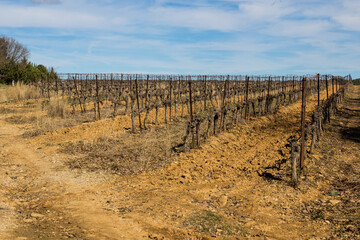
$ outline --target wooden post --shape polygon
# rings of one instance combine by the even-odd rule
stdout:
[[[207,81],[206,77],[207,77],[205,74],[204,79],[204,110],[206,110],[207,98],[207,84],[206,79]]]
[[[334,77],[332,77],[332,94],[334,94],[335,93],[334,88]]]
[[[320,74],[317,74],[317,85],[318,99],[318,106],[320,106]]]
[[[266,101],[266,113],[269,113],[270,107],[270,94],[271,82],[271,78],[269,75],[268,84],[267,94]]]
[[[326,74],[325,77],[326,84],[326,88],[327,100],[329,96],[328,95],[328,78]]]
[[[291,143],[291,159],[292,177],[292,184],[295,186],[293,187],[297,186],[298,180],[298,168],[297,164],[298,160],[299,148],[298,144],[296,140],[292,140]]]
[[[192,125],[193,125],[193,114],[192,99],[192,95],[191,80],[191,76],[189,76],[189,82],[188,80],[189,88],[189,92],[190,114],[191,133],[192,137],[192,147],[193,149],[195,145],[194,130],[194,129]]]
[[[139,95],[138,83],[137,74],[135,78],[136,96],[138,110],[138,114],[139,124],[140,129],[142,129],[141,117],[140,110]]]
[[[306,103],[306,79],[305,76],[302,80],[302,99],[301,118],[301,140],[300,159],[300,167],[302,170],[304,166],[305,150],[305,121]]]
[[[149,84],[149,75],[147,75],[146,87],[146,91],[145,102],[147,103],[149,101],[148,98]]]
[[[295,89],[295,76],[293,76],[293,92]]]
[[[224,81],[224,85],[223,94],[221,106],[221,112],[220,125],[220,129],[224,129],[223,122],[225,115],[224,117],[225,113],[225,103],[226,93],[227,87],[226,85],[227,81],[228,80]]]
[[[96,100],[96,106],[94,107],[97,107],[97,117],[98,119],[96,120],[100,120],[101,119],[100,110],[99,101],[100,103],[99,98],[99,94],[98,79],[98,75],[96,75],[95,86],[96,84],[96,97],[95,102]]]
[[[248,104],[248,100],[249,84],[249,78],[250,77],[246,76],[246,88],[245,101],[245,105],[246,103],[245,108],[245,119],[247,119],[249,108]]]
[[[327,100],[329,98],[328,87],[328,78],[326,74],[325,76],[326,84],[326,88]],[[327,119],[330,124],[330,106],[328,106],[327,109]]]
[[[169,99],[170,103],[169,110],[169,121],[171,121],[171,117],[172,105],[172,95],[171,97],[172,93],[172,79],[170,76],[169,87]]]

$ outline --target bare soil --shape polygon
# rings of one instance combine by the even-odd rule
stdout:
[[[184,153],[177,153],[171,150],[181,136],[178,129],[185,129],[181,121],[159,126],[153,126],[148,130],[135,134],[130,134],[131,120],[127,115],[85,123],[78,122],[72,126],[33,135],[23,134],[37,128],[31,117],[38,115],[47,117],[40,107],[28,107],[40,103],[35,101],[30,104],[23,102],[0,104],[0,239],[234,239],[360,239],[359,183],[360,161],[359,129],[360,125],[360,88],[352,85],[346,98],[326,128],[313,154],[306,159],[304,170],[297,188],[291,186],[288,138],[298,133],[300,122],[300,102],[281,108],[275,115],[256,118],[235,126],[227,132],[211,137],[197,149]],[[318,101],[312,96],[307,103],[308,121]],[[61,121],[57,118],[49,118],[50,122]]]

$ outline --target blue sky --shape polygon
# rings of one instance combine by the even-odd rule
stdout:
[[[360,0],[191,0],[187,1],[173,0],[13,0],[0,0],[0,34],[15,38],[31,50],[30,60],[36,63],[54,67],[59,72],[102,72],[208,74],[297,74],[328,73],[338,75],[346,75],[350,73],[354,77],[360,77]]]

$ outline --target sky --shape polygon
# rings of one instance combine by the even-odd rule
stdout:
[[[147,73],[192,74],[235,74],[276,75],[295,74],[299,75],[316,73],[342,75],[352,74],[353,79],[360,76],[360,0],[190,0],[186,1],[172,0],[0,0],[0,35],[13,37],[29,49],[31,53],[30,61],[47,66],[53,66],[57,72],[68,73]]]

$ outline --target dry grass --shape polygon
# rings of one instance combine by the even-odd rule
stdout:
[[[69,159],[67,163],[71,168],[84,169],[92,171],[103,170],[122,175],[136,174],[161,168],[165,166],[171,162],[174,154],[173,147],[179,144],[184,133],[181,130],[185,128],[184,123],[178,122],[179,123],[170,124],[163,128],[155,128],[136,134],[132,134],[128,132],[117,136],[110,136],[105,138],[101,138],[89,143],[85,143],[81,141],[76,143],[67,143],[62,146],[62,152],[69,154]]]
[[[39,92],[34,86],[30,86],[22,83],[20,82],[16,82],[18,83],[14,86],[6,86],[0,89],[0,102],[17,101],[21,100],[25,100],[39,98],[40,96]]]
[[[14,109],[10,109],[6,107],[2,106],[0,106],[0,114],[4,114],[13,113],[16,111]]]
[[[5,122],[6,121],[12,124],[26,124],[31,123],[37,121],[37,117],[35,116],[30,116],[18,115],[15,115],[5,118]]]
[[[62,128],[75,126],[76,125],[80,124],[77,120],[68,118],[60,118],[56,119],[49,117],[46,115],[37,114],[33,121],[27,123],[32,123],[32,127],[28,130],[24,132],[23,136],[26,137],[34,137],[42,134],[48,132],[54,131]]]
[[[71,114],[70,110],[71,108],[69,104],[66,99],[51,99],[50,101],[48,100],[43,101],[42,104],[37,106],[37,109],[34,109],[36,119],[34,120],[26,122],[24,119],[23,123],[27,123],[32,124],[30,129],[24,133],[24,137],[32,137],[37,136],[44,133],[49,132],[68,127],[72,127],[86,122],[90,122],[94,121],[94,116],[93,112],[89,111],[84,113]],[[20,118],[19,121],[23,121]]]
[[[55,99],[50,101],[49,101],[44,104],[44,107],[47,113],[47,116],[54,118],[56,117],[65,118],[69,113],[69,109],[70,107],[68,103],[64,100],[59,99]]]

